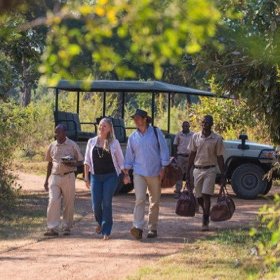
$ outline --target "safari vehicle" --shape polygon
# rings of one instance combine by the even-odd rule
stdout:
[[[90,82],[77,81],[73,82],[61,80],[55,88],[55,104],[54,115],[55,125],[62,123],[66,125],[68,137],[77,142],[84,153],[88,139],[97,135],[97,126],[101,118],[107,116],[111,118],[113,124],[116,137],[121,144],[124,154],[126,148],[128,131],[135,128],[124,125],[125,111],[127,105],[127,97],[133,94],[149,94],[151,98],[151,109],[152,125],[156,125],[155,121],[156,109],[156,99],[159,94],[164,94],[167,103],[166,106],[167,114],[166,127],[160,127],[164,134],[172,155],[172,146],[174,135],[170,133],[171,121],[171,102],[175,95],[187,96],[189,100],[196,97],[201,96],[216,97],[216,95],[210,92],[166,83],[157,81],[125,81],[97,80]],[[260,195],[265,195],[271,190],[272,183],[263,178],[265,173],[270,169],[275,159],[275,151],[272,146],[246,142],[247,135],[240,135],[239,140],[229,141],[224,141],[225,149],[225,161],[227,169],[227,179],[238,197],[246,199],[253,199]],[[91,122],[81,122],[80,117],[80,108],[81,94],[88,94],[86,93],[98,94],[102,94],[102,115]],[[60,97],[64,92],[76,94],[76,112],[64,111],[60,109],[62,104]],[[107,111],[108,111],[106,97],[114,92],[118,99],[118,113],[112,116],[108,116]],[[119,191],[125,193],[130,192],[133,188],[133,184],[119,186]],[[84,131],[83,126],[91,127],[89,132]],[[134,104],[135,108],[138,104]]]

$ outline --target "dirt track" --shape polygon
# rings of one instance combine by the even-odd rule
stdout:
[[[128,232],[131,226],[134,197],[133,194],[114,197],[114,225],[112,239],[108,241],[101,240],[94,232],[94,226],[89,196],[81,181],[77,181],[77,197],[84,214],[83,218],[75,224],[71,237],[60,237],[56,239],[37,239],[30,243],[12,250],[0,252],[0,271],[1,279],[25,279],[34,280],[43,277],[49,280],[58,279],[123,279],[141,266],[154,261],[163,256],[173,254],[184,248],[186,242],[192,242],[207,235],[200,232],[201,214],[193,218],[181,218],[174,214],[176,200],[173,197],[171,189],[163,192],[159,230],[159,238],[151,241],[144,238],[142,242],[135,241],[130,236]],[[207,234],[214,234],[217,229],[247,227],[254,222],[258,208],[264,203],[263,199],[252,201],[247,201],[235,199],[237,210],[232,220],[225,223],[212,224],[213,231]],[[25,191],[41,192],[44,178],[40,176],[25,174],[19,174],[19,181]]]

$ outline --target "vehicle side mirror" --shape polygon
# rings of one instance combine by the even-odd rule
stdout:
[[[244,150],[249,149],[249,145],[246,145],[246,140],[248,140],[248,136],[245,134],[241,134],[239,137],[240,141],[241,139],[241,144],[238,145],[238,149],[240,149]]]

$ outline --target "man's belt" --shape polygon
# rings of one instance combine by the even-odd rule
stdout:
[[[69,171],[71,172],[67,172],[62,174],[51,174],[54,175],[63,176],[76,172],[74,171]]]
[[[216,167],[215,165],[203,166],[196,166],[195,164],[194,168],[197,169],[205,169],[203,170],[208,169]]]
[[[177,154],[177,156],[188,157],[189,157],[189,154]]]

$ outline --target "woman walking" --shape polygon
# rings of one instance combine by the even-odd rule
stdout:
[[[124,158],[119,141],[115,138],[113,126],[111,120],[108,118],[104,118],[99,122],[98,132],[98,136],[89,139],[86,149],[84,165],[84,170],[86,186],[91,189],[91,195],[93,208],[96,220],[98,224],[96,228],[96,232],[103,235],[103,240],[108,240],[111,233],[113,223],[112,212],[112,198],[118,185],[118,177],[124,168]],[[128,180],[130,179],[126,178],[124,179]],[[90,175],[90,181],[89,178],[89,173]]]

